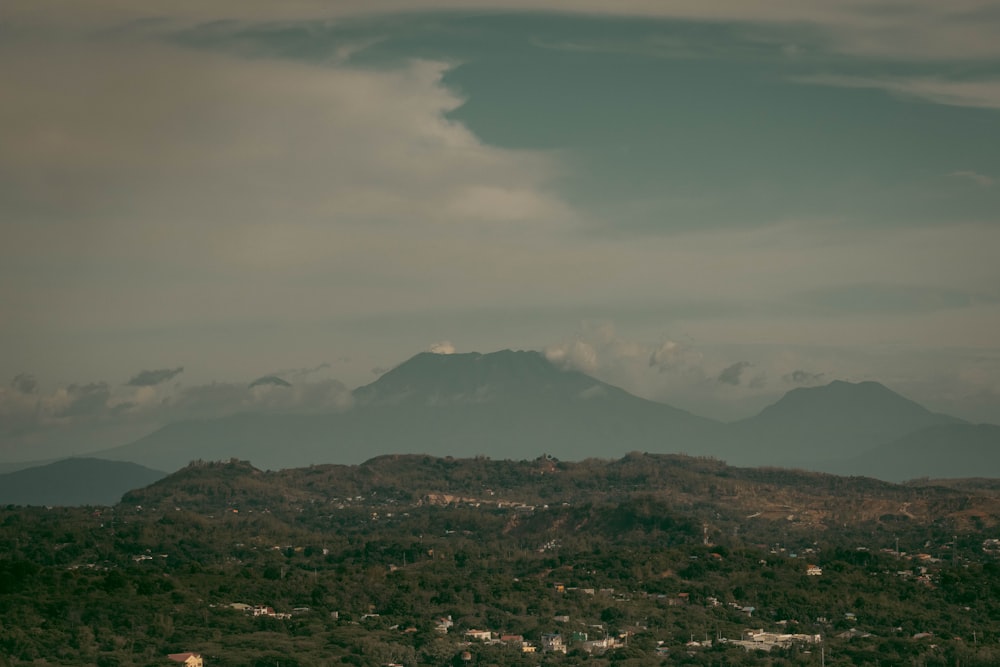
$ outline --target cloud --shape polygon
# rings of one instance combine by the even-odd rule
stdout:
[[[574,370],[589,374],[593,373],[598,370],[599,362],[597,352],[592,344],[581,340],[574,340],[553,345],[545,348],[544,353],[547,360],[554,365],[564,370]]]
[[[47,393],[39,390],[32,377],[22,373],[20,383],[12,383],[11,390],[0,386],[0,438],[35,432],[43,429],[90,423],[113,416],[113,410],[110,404],[111,392],[109,385],[104,382],[92,382],[84,384],[71,384]],[[30,391],[23,390],[30,387]]]
[[[458,298],[481,300],[503,289],[530,290],[544,256],[557,270],[566,261],[552,255],[577,214],[553,189],[561,168],[556,156],[542,151],[506,149],[488,145],[447,115],[466,101],[443,82],[453,63],[417,60],[371,68],[335,62],[305,63],[256,53],[251,57],[178,45],[126,30],[126,37],[94,41],[0,41],[0,146],[0,196],[5,242],[0,245],[0,278],[27,270],[63,278],[58,289],[19,286],[15,294],[0,293],[8,317],[26,330],[129,330],[173,326],[178,322],[288,321],[302,317],[304,302],[321,317],[359,317],[386,311],[401,312]],[[440,290],[442,274],[463,276],[459,289]],[[131,279],[108,285],[100,278],[106,270],[120,271]],[[50,305],[44,318],[32,304],[40,298]],[[535,243],[526,252],[522,238],[530,232]],[[501,286],[496,271],[511,275]]]
[[[0,167],[13,181],[3,190],[5,209],[32,217],[73,214],[101,225],[130,251],[142,235],[153,234],[157,244],[173,246],[180,236],[192,235],[229,262],[261,267],[285,266],[327,257],[331,248],[309,247],[313,242],[342,240],[328,230],[360,223],[448,224],[509,222],[565,217],[566,206],[539,186],[552,174],[552,162],[539,153],[485,147],[467,128],[444,117],[465,101],[442,84],[448,63],[415,60],[393,67],[368,69],[335,63],[308,63],[264,57],[245,58],[210,50],[192,50],[156,40],[11,45],[0,49],[0,73],[7,82],[4,95],[6,124],[0,132],[5,148]],[[31,175],[64,176],[67,180],[59,189]],[[199,221],[227,234],[198,233]],[[134,232],[121,225],[123,220],[139,227]]]
[[[689,347],[671,340],[665,340],[649,354],[648,366],[656,368],[661,372],[672,370],[680,366],[700,363],[700,355]]]
[[[793,371],[782,376],[783,379],[786,383],[798,385],[812,385],[822,382],[824,375],[823,373],[812,373],[799,369]]]
[[[736,386],[740,385],[742,375],[744,370],[752,365],[749,361],[739,361],[728,366],[721,371],[717,378],[717,382]]]
[[[130,386],[140,387],[145,386],[154,386],[170,380],[179,374],[184,371],[183,367],[178,367],[174,369],[168,369],[146,370],[141,371],[132,377],[126,384]]]
[[[455,346],[450,341],[442,341],[431,344],[427,350],[434,354],[450,355],[456,352]]]
[[[130,440],[169,422],[191,419],[209,419],[243,412],[266,413],[328,413],[349,410],[353,404],[352,393],[342,384],[334,379],[286,386],[268,384],[249,386],[245,383],[212,383],[189,386],[145,385],[124,385],[115,392],[107,382],[74,383],[46,392],[25,393],[18,388],[0,387],[0,454],[18,449],[18,458],[43,458],[87,451],[85,444],[91,442],[90,449],[101,449],[126,442],[114,439],[122,433]],[[82,436],[84,440],[74,442],[74,434]],[[59,445],[63,449],[46,449]]]
[[[620,337],[611,321],[585,321],[574,337],[546,347],[543,352],[549,361],[560,368],[580,371],[600,378],[613,384],[632,388],[648,386],[649,380],[649,369],[654,368],[662,378],[685,376],[689,378],[700,376],[701,354],[692,347],[667,339],[655,344],[644,343]]]
[[[764,26],[808,35],[825,48],[841,53],[913,60],[996,58],[999,54],[998,19],[993,0],[973,0],[945,3],[935,0],[916,0],[888,5],[878,2],[831,2],[827,0],[762,0],[751,3],[742,0],[650,2],[646,0],[622,0],[611,5],[604,0],[439,0],[349,0],[333,3],[323,0],[305,0],[276,3],[269,0],[224,0],[208,3],[170,3],[166,2],[122,3],[115,0],[92,0],[83,4],[67,0],[41,4],[27,0],[8,0],[4,6],[8,22],[25,30],[43,25],[61,29],[94,30],[111,25],[128,25],[152,18],[167,26],[207,24],[213,22],[230,21],[240,23],[327,21],[351,17],[441,11],[561,12],[599,16],[626,16],[745,24],[759,31]]]

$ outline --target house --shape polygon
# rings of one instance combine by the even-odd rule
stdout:
[[[183,664],[186,667],[203,667],[203,660],[200,654],[189,652],[168,654],[167,658],[172,661]]]
[[[581,646],[582,649],[588,653],[603,653],[609,649],[616,648],[618,644],[615,638],[608,637],[600,639],[584,641]]]
[[[467,639],[487,642],[492,639],[492,632],[488,630],[481,630],[472,629],[465,631],[464,635]]]
[[[563,640],[563,637],[557,633],[555,634],[546,634],[542,635],[541,640],[542,650],[548,652],[556,652],[567,653],[567,647]]]
[[[806,574],[809,576],[822,576],[822,570],[819,566],[812,564],[807,565]]]

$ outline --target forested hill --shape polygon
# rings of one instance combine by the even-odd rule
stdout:
[[[674,455],[633,453],[617,460],[591,459],[571,463],[545,456],[529,461],[498,461],[482,457],[463,459],[411,455],[381,456],[356,466],[322,465],[278,471],[260,471],[245,461],[197,462],[147,487],[125,494],[122,504],[180,508],[202,512],[256,509],[293,517],[305,506],[319,510],[352,501],[381,506],[464,505],[502,508],[615,503],[635,497],[649,497],[669,505],[672,512],[726,526],[780,520],[785,527],[813,530],[840,526],[903,521],[911,525],[952,525],[957,529],[1000,524],[1000,499],[989,493],[978,494],[933,483],[898,485],[863,477],[842,477],[828,474],[772,468],[735,468],[715,459]]]
[[[199,652],[210,667],[355,665],[360,667],[464,665],[654,667],[662,664],[791,666],[817,664],[818,641],[829,667],[863,664],[1000,665],[1000,495],[989,480],[897,485],[875,480],[777,469],[736,469],[713,459],[633,453],[616,460],[565,462],[546,456],[520,462],[388,455],[357,465],[327,465],[270,472],[241,461],[197,462],[143,489],[130,492],[113,508],[0,507],[0,666],[93,665],[140,667],[168,664],[168,654]],[[745,640],[749,629],[767,632],[768,646]],[[565,653],[546,644],[556,635]]]

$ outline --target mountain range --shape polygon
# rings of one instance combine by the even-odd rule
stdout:
[[[144,487],[166,476],[166,473],[125,461],[111,461],[84,457],[67,459],[0,475],[0,505],[112,505],[118,502],[125,492]]]
[[[892,481],[924,477],[1000,476],[1000,427],[970,425],[955,417],[934,413],[875,382],[833,382],[824,386],[794,389],[755,416],[732,423],[722,423],[634,395],[582,373],[557,368],[538,352],[505,350],[493,353],[419,354],[353,392],[353,408],[324,414],[237,414],[225,417],[172,423],[132,443],[92,454],[101,458],[134,462],[157,469],[176,470],[193,460],[245,459],[262,469],[281,469],[327,463],[356,464],[381,454],[423,454],[460,457],[481,455],[498,459],[527,460],[546,454],[565,460],[612,459],[633,451],[717,457],[733,465],[790,467],[852,475],[869,475]]]

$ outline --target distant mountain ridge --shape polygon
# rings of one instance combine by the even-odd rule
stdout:
[[[323,414],[241,414],[215,419],[173,423],[129,445],[98,453],[107,458],[136,461],[156,468],[175,470],[195,459],[247,459],[260,468],[278,469],[325,463],[356,464],[380,454],[423,454],[459,457],[481,455],[505,459],[532,459],[545,452],[565,460],[620,457],[631,450],[718,457],[736,466],[776,466],[835,472],[844,469],[843,463],[927,427],[963,425],[960,419],[935,413],[875,382],[850,383],[837,380],[825,386],[793,390],[754,417],[725,424],[642,398],[577,371],[560,370],[538,352],[504,350],[492,353],[418,354],[353,392],[355,407],[344,412]],[[927,466],[940,466],[939,476],[947,476],[956,449],[934,453],[933,448],[922,456]],[[851,474],[876,474],[862,466]],[[978,474],[1000,476],[1000,468]]]
[[[578,372],[559,370],[537,352],[506,350],[489,354],[419,354],[354,392],[356,407],[345,412],[316,415],[284,414],[241,414],[223,418],[173,423],[131,444],[99,453],[109,458],[131,460],[175,470],[195,459],[244,458],[263,468],[278,469],[320,463],[359,463],[379,453],[422,453],[459,456],[480,454],[506,458],[533,458],[544,452],[565,458],[610,457],[633,449],[686,451],[692,453],[720,427],[720,423],[641,398]]]
[[[894,440],[910,432],[934,425],[964,423],[959,418],[935,413],[873,381],[852,383],[836,380],[824,386],[792,389],[778,401],[762,410],[759,414],[731,425],[734,439],[722,456],[733,465],[779,465],[815,468],[833,460],[858,456],[869,449]]]
[[[72,458],[0,475],[0,505],[72,506],[79,505],[115,505],[125,492],[146,486],[166,476],[165,472],[150,469],[130,462],[105,460],[94,458]]]
[[[953,478],[1000,477],[1000,426],[989,424],[948,423],[934,425],[912,432],[839,463],[832,470],[842,474],[864,474],[892,481],[901,481],[922,478]]]

